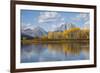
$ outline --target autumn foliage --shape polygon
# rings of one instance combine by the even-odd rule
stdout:
[[[61,31],[63,32],[48,32],[48,36],[45,38],[52,39],[89,39],[89,29],[85,29],[75,28],[70,28],[72,29]]]

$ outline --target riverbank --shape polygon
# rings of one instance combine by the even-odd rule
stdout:
[[[54,40],[50,39],[46,40],[40,39],[34,39],[36,40],[33,39],[31,40],[21,40],[21,43],[24,44],[35,44],[42,43],[40,44],[51,43],[87,43],[85,42],[89,43],[89,39],[58,39],[60,40],[56,39]]]

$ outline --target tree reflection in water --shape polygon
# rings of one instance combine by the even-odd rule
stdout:
[[[26,45],[22,45],[21,50],[21,61],[22,63],[31,62],[40,62],[55,61],[62,61],[77,60],[85,60],[89,59],[89,43],[87,42],[82,42],[80,43],[76,42],[78,43],[72,42],[68,43],[54,44],[34,44]]]

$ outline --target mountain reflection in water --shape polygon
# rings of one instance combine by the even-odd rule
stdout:
[[[72,44],[72,42],[70,43],[55,44],[37,44],[23,45],[21,47],[21,63],[26,63],[30,62],[28,63],[35,62],[40,62],[55,61],[63,61],[78,60],[88,60],[89,58],[89,43],[83,42],[84,43],[80,42],[82,43],[77,43],[73,42]]]

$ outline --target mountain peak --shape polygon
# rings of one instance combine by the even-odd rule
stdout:
[[[61,31],[68,30],[68,29],[76,27],[74,24],[70,23],[68,24],[63,24],[59,27],[57,27],[56,31]]]
[[[30,28],[23,30],[21,30],[22,34],[22,35],[26,35],[34,37],[40,37],[44,35],[47,35],[47,32],[42,28],[38,26],[38,27],[33,28],[35,29],[28,29]]]

